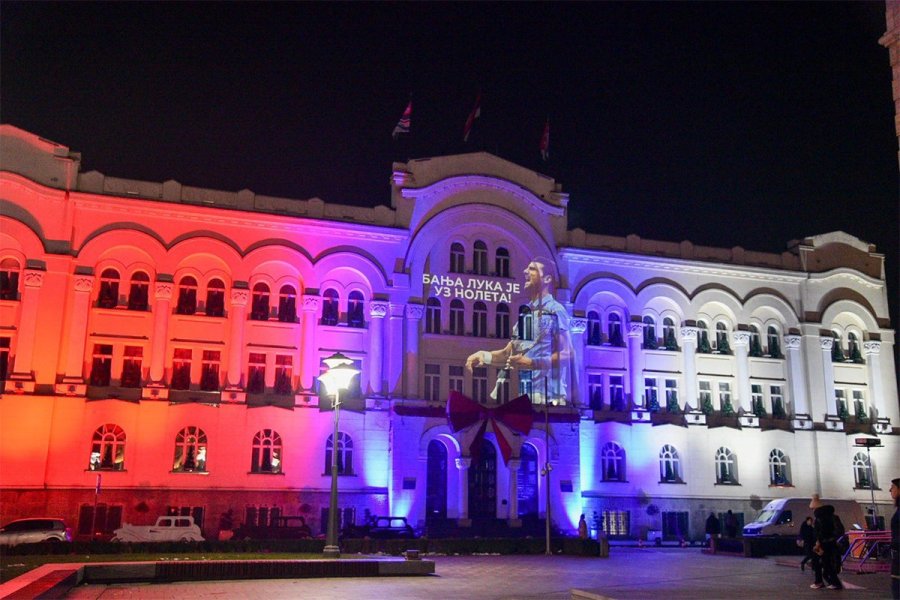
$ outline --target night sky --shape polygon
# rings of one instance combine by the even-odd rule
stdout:
[[[295,198],[319,197],[329,202],[362,205],[388,204],[392,161],[483,150],[555,177],[570,195],[570,224],[592,232],[780,252],[790,240],[840,229],[874,244],[886,255],[894,324],[900,316],[898,303],[898,168],[888,51],[876,42],[885,31],[884,3],[456,3],[276,3],[3,3],[0,9],[0,119],[83,153],[83,170],[97,170],[111,176],[158,181],[174,179],[188,185]],[[412,132],[395,143],[390,134],[412,93]],[[480,89],[483,110],[468,144],[462,142],[462,127]],[[537,146],[546,118],[551,120],[550,161],[542,163]]]

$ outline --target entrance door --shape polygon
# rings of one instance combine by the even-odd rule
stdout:
[[[447,513],[447,450],[443,443],[433,439],[429,444],[427,458],[426,511],[426,522],[446,519]]]
[[[493,445],[486,440],[482,440],[481,453],[477,464],[473,464],[468,473],[469,495],[469,518],[496,518],[496,451]]]
[[[533,445],[527,443],[522,445],[520,456],[521,460],[518,475],[518,509],[519,517],[538,516],[538,462],[537,451]]]

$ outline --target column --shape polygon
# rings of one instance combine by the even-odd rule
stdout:
[[[806,379],[803,360],[801,352],[801,335],[784,335],[784,344],[790,382],[791,395],[793,402],[793,411],[794,415],[810,415],[810,410],[805,383]]]
[[[229,356],[226,384],[226,389],[241,390],[242,384],[243,331],[246,323],[246,308],[250,298],[250,291],[245,287],[232,287],[230,297],[230,308],[229,315],[230,319]]]
[[[572,361],[574,372],[569,374],[569,381],[565,383],[571,387],[576,381],[579,385],[577,389],[569,388],[567,403],[582,408],[590,408],[590,400],[587,393],[587,384],[585,346],[585,334],[587,326],[587,319],[579,317],[571,319],[570,324],[572,343],[573,361]],[[580,377],[575,376],[580,373]]]
[[[20,318],[17,327],[16,354],[12,372],[5,386],[6,390],[21,393],[34,391],[33,360],[40,292],[45,275],[44,271],[35,269],[25,269],[23,275],[23,290],[20,302]]]
[[[458,509],[459,520],[468,522],[468,470],[471,465],[471,458],[461,457],[455,458],[455,464],[458,471],[458,500],[459,504]]]
[[[698,334],[698,327],[686,326],[680,329],[680,344],[682,348],[684,366],[683,370],[684,376],[684,384],[685,388],[683,392],[684,401],[695,410],[699,410],[697,383],[696,355]]]
[[[747,331],[734,331],[732,334],[732,343],[735,353],[737,382],[736,396],[734,406],[736,413],[741,407],[746,411],[752,412],[751,401],[751,390],[750,385],[748,352],[750,339],[750,333]]]
[[[303,295],[302,300],[301,345],[301,371],[300,388],[308,390],[315,390],[315,379],[319,374],[319,362],[317,338],[319,312],[321,299],[318,295]]]
[[[405,313],[406,317],[406,340],[404,368],[405,378],[405,398],[419,398],[418,380],[419,326],[424,313],[424,306],[417,304],[407,304]]]
[[[863,343],[863,350],[867,368],[869,415],[873,422],[876,417],[883,417],[887,416],[887,407],[884,396],[882,386],[880,353],[881,341],[868,341]]]
[[[84,383],[83,371],[86,337],[90,308],[91,295],[93,287],[94,277],[90,275],[74,275],[70,319],[69,324],[68,341],[62,385],[57,386],[57,393],[66,393],[73,386]]]
[[[522,461],[518,459],[510,459],[508,465],[509,474],[508,515],[510,526],[521,527],[521,521],[518,516],[518,472]]]
[[[405,311],[405,304],[390,304],[385,343],[386,355],[385,368],[387,383],[386,393],[393,396],[402,394],[402,382],[401,378],[403,345],[403,323]]]
[[[383,395],[383,383],[384,379],[383,368],[384,340],[384,320],[388,312],[388,302],[371,301],[369,308],[369,354],[368,358],[369,368],[369,385],[370,393],[377,396]]]
[[[632,405],[629,409],[636,407],[644,407],[643,390],[642,346],[643,336],[643,324],[638,321],[633,321],[628,324],[629,328],[627,333],[629,354],[629,378],[631,386],[631,393]]]
[[[151,357],[149,375],[150,384],[158,386],[164,385],[165,367],[165,353],[167,342],[167,333],[171,299],[173,294],[173,282],[156,280],[154,287],[154,298],[153,315],[154,321],[151,350]]]
[[[837,410],[834,404],[835,400],[835,391],[832,359],[831,355],[834,339],[830,334],[820,337],[820,344],[823,368],[823,380],[825,401],[824,412],[822,415],[811,415],[814,421],[818,417],[823,420],[825,415],[830,414],[836,414]],[[852,409],[849,405],[850,400],[847,398],[848,410]]]

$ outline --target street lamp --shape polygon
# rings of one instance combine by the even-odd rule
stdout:
[[[332,438],[330,502],[327,527],[326,542],[323,553],[327,558],[338,558],[340,554],[337,531],[338,517],[338,487],[337,483],[338,467],[337,457],[338,452],[340,391],[347,390],[353,377],[360,372],[352,366],[353,360],[338,352],[322,360],[328,368],[318,379],[325,387],[325,393],[334,395],[334,429]]]
[[[871,529],[873,530],[877,529],[877,507],[875,503],[874,492],[874,482],[873,471],[870,452],[870,447],[881,447],[881,440],[878,438],[856,438],[854,441],[856,447],[865,447],[867,452],[867,461],[869,485],[871,497],[871,510],[872,514]]]

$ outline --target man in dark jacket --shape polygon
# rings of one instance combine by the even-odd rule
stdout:
[[[843,589],[843,586],[836,573],[837,549],[837,541],[834,517],[835,510],[833,506],[823,504],[818,495],[814,495],[810,507],[814,512],[814,520],[815,540],[813,566],[815,577],[815,581],[810,587],[818,589],[826,586],[830,589]]]
[[[813,525],[813,521],[812,517],[807,517],[800,528],[798,540],[802,545],[804,552],[804,557],[800,563],[801,571],[804,571],[806,563],[813,560],[815,557],[813,550],[815,543],[815,531]]]
[[[719,520],[713,511],[712,511],[706,521],[705,530],[708,546],[713,547],[712,539],[718,538],[721,532],[721,528]]]

